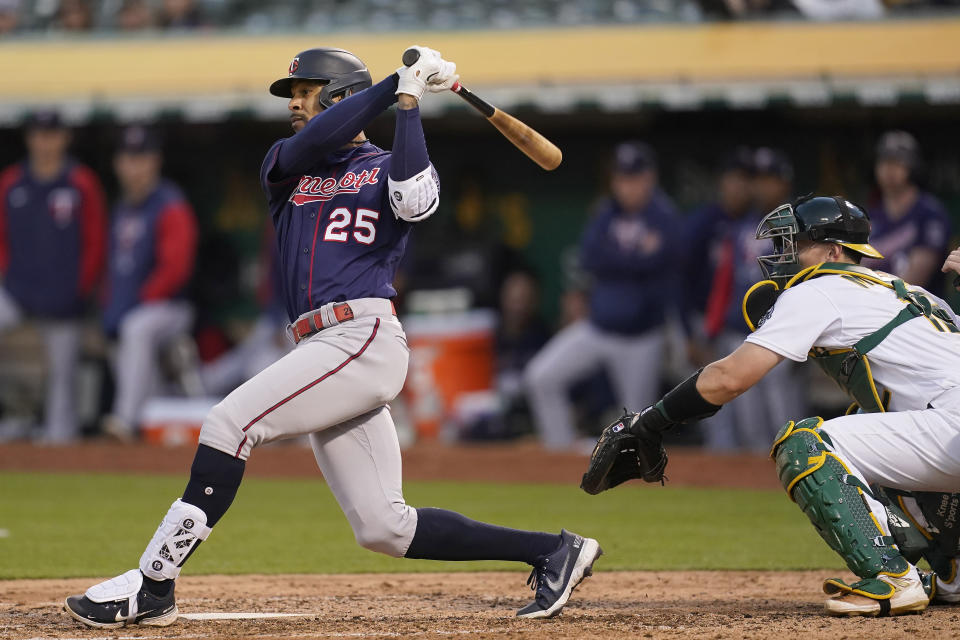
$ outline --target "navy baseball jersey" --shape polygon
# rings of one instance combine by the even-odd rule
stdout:
[[[0,175],[0,270],[3,274],[4,287],[27,313],[51,317],[72,317],[82,312],[84,298],[91,294],[102,273],[106,230],[105,202],[99,181],[90,169],[69,159],[61,174],[52,180],[41,182],[33,177],[26,162],[11,166]]]
[[[679,223],[673,204],[665,194],[658,191],[642,211],[635,215],[626,214],[612,198],[602,204],[587,225],[581,241],[581,260],[583,268],[593,277],[590,305],[590,319],[595,326],[610,332],[629,335],[642,333],[663,324],[665,316],[665,307],[673,302],[670,280],[676,253],[676,246]]]
[[[303,313],[328,303],[360,298],[393,298],[397,293],[391,284],[403,254],[412,224],[396,217],[389,204],[387,182],[392,155],[368,142],[355,148],[339,150],[321,157],[311,169],[274,183],[268,177],[276,162],[278,151],[283,139],[271,146],[261,169],[261,180],[277,234],[281,274],[288,313],[291,321]]]
[[[867,260],[863,263],[873,269],[878,269],[899,275],[906,271],[911,249],[918,247],[928,248],[945,257],[951,230],[949,218],[943,206],[932,194],[920,192],[916,202],[901,218],[895,220],[891,218],[882,201],[868,211],[872,226],[870,242],[884,257],[883,261]],[[919,286],[936,289],[941,277],[938,270],[930,282],[916,282]]]
[[[114,208],[111,228],[108,267],[108,288],[103,321],[107,334],[115,334],[125,314],[142,303],[181,297],[192,273],[195,258],[198,232],[193,210],[177,186],[166,180],[162,180],[143,202],[136,205],[120,201]]]

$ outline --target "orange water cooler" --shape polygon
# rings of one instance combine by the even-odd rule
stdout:
[[[488,310],[410,316],[402,319],[411,351],[409,369],[404,393],[408,402],[408,411],[418,438],[433,439],[438,437],[456,409],[458,400],[469,394],[492,390],[494,377],[494,339],[496,315]]]

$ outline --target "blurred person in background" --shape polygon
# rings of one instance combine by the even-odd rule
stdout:
[[[135,31],[151,29],[155,23],[155,17],[151,5],[145,0],[125,0],[116,15],[116,24],[117,28],[123,31]]]
[[[499,319],[495,336],[495,386],[498,396],[500,411],[499,419],[491,433],[470,435],[490,437],[512,437],[524,432],[529,424],[529,414],[523,384],[523,372],[528,364],[550,338],[550,331],[540,312],[540,283],[536,274],[530,269],[514,269],[504,279],[499,292]]]
[[[18,29],[20,22],[20,18],[21,0],[0,0],[0,36],[12,33]]]
[[[702,366],[714,360],[714,351],[709,343],[723,328],[728,307],[732,301],[738,301],[733,291],[734,269],[740,265],[734,246],[734,229],[749,225],[757,213],[753,207],[752,181],[754,176],[753,150],[741,146],[732,150],[721,160],[717,182],[717,198],[691,214],[684,222],[683,282],[685,286],[680,289],[680,319],[687,338],[687,357],[694,366]],[[757,279],[752,271],[750,285]],[[721,287],[713,281],[719,278]],[[709,317],[709,322],[704,322],[705,317]],[[706,313],[709,305],[711,313]]]
[[[922,162],[918,143],[912,135],[904,131],[891,131],[884,134],[877,144],[874,173],[880,196],[867,208],[873,227],[871,238],[873,244],[884,257],[881,261],[867,259],[865,266],[884,271],[936,293],[944,287],[938,268],[946,257],[951,229],[950,220],[943,206],[936,197],[920,188],[919,184]]]
[[[740,345],[749,333],[740,306],[747,289],[764,278],[756,259],[767,251],[766,243],[756,241],[756,229],[763,215],[755,202],[765,203],[792,189],[792,167],[783,152],[762,148],[753,153],[744,148],[737,148],[723,162],[718,187],[718,202],[692,217],[688,237],[688,264],[684,272],[684,283],[697,283],[697,267],[703,265],[705,256],[711,272],[703,293],[686,298],[701,305],[684,304],[683,322],[691,322],[692,318],[703,317],[702,327],[691,327],[692,345],[687,351],[695,367],[704,366]],[[754,387],[729,403],[730,409],[712,417],[703,423],[704,445],[709,449],[722,451],[745,450],[767,453],[778,425],[804,410],[802,396],[797,390],[797,370],[789,365],[773,370]]]
[[[57,28],[64,31],[79,32],[90,31],[93,27],[93,9],[91,0],[61,0],[56,22]]]
[[[861,20],[882,18],[885,14],[885,8],[882,0],[791,0],[804,17],[814,20],[825,21],[857,19]]]
[[[785,153],[781,150],[768,147],[760,147],[754,151],[754,177],[752,181],[752,187],[755,207],[762,216],[768,213],[784,202],[791,200],[793,185],[794,173],[793,164]]]
[[[257,374],[290,351],[295,345],[287,332],[288,319],[281,295],[282,281],[276,235],[273,224],[269,223],[264,226],[258,263],[260,280],[257,292],[257,300],[260,306],[260,313],[242,340],[231,349],[214,360],[203,365],[199,372],[205,393],[223,397],[244,382]]]
[[[760,18],[774,13],[795,12],[790,0],[700,0],[700,6],[707,16],[731,19]]]
[[[616,148],[610,185],[612,196],[605,200],[588,223],[582,237],[580,258],[582,267],[592,277],[589,318],[572,324],[558,333],[532,360],[525,371],[525,383],[537,430],[546,448],[559,449],[575,447],[578,440],[568,394],[574,383],[601,369],[607,369],[619,401],[626,406],[647,406],[659,391],[661,357],[664,345],[665,308],[672,302],[669,281],[679,223],[673,203],[658,187],[658,167],[655,153],[648,145],[638,142],[624,142]]]
[[[0,332],[29,321],[42,331],[47,354],[47,389],[41,440],[50,443],[68,443],[79,436],[75,403],[75,379],[81,339],[81,322],[86,304],[102,276],[106,235],[105,200],[100,182],[92,170],[67,155],[72,134],[54,111],[41,111],[30,115],[25,128],[27,159],[0,172]]]
[[[102,428],[106,435],[126,442],[135,438],[143,406],[151,392],[157,375],[160,350],[191,330],[194,311],[183,295],[193,271],[197,242],[197,224],[193,210],[178,186],[161,176],[162,159],[161,142],[156,132],[141,126],[133,126],[123,130],[114,158],[114,167],[120,192],[112,214],[108,262],[108,278],[103,315],[104,330],[108,337],[116,339],[115,370],[115,396],[111,414],[104,418]]]
[[[159,24],[163,29],[180,30],[194,29],[203,26],[203,16],[195,0],[163,0],[159,13]]]

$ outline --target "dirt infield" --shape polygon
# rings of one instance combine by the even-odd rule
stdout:
[[[677,638],[696,640],[728,638],[785,639],[819,638],[928,639],[953,637],[960,626],[960,608],[933,608],[923,614],[883,619],[836,619],[821,615],[822,601],[817,591],[823,572],[781,574],[765,572],[602,572],[584,582],[560,617],[544,621],[516,620],[512,614],[531,597],[523,585],[524,574],[519,573],[315,575],[220,577],[190,577],[178,585],[178,600],[182,615],[197,616],[213,613],[302,614],[294,617],[229,620],[182,619],[174,626],[161,629],[134,627],[114,631],[89,629],[70,619],[60,606],[64,595],[85,590],[90,580],[40,580],[0,582],[0,637],[11,640],[168,638],[185,640],[243,638],[415,638],[427,640],[458,638],[560,639]]]
[[[819,572],[603,572],[603,558],[597,565],[598,574],[582,584],[560,618],[546,621],[520,621],[512,616],[533,595],[524,586],[525,573],[390,574],[187,577],[178,586],[178,604],[187,618],[166,629],[132,628],[99,631],[80,626],[62,611],[62,598],[84,590],[97,579],[0,581],[0,638],[6,640],[171,638],[185,640],[243,638],[426,638],[526,638],[540,640],[611,638],[757,639],[812,638],[928,639],[954,637],[960,627],[960,607],[930,609],[922,615],[887,619],[834,619],[823,616],[819,585],[826,574]],[[404,452],[404,477],[413,480],[457,480],[577,484],[585,466],[586,455],[545,453],[532,444],[458,447],[424,443]],[[98,471],[187,474],[194,448],[173,449],[93,443],[73,448],[38,448],[10,443],[0,448],[0,469],[40,471]],[[672,485],[778,488],[771,461],[758,456],[720,456],[684,450],[672,451],[668,474]],[[310,450],[299,445],[289,445],[259,449],[248,466],[248,474],[264,477],[318,477]],[[209,620],[211,614],[226,617],[244,615],[244,619]]]

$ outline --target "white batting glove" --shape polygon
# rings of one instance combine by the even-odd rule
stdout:
[[[437,93],[451,89],[454,84],[458,81],[459,76],[456,72],[456,63],[446,61],[441,58],[441,70],[432,78],[427,83],[427,89],[431,92]]]
[[[399,80],[397,94],[405,93],[420,100],[429,83],[438,86],[448,82],[451,87],[455,79],[455,65],[443,60],[439,52],[429,48],[420,46],[408,47],[417,50],[419,54],[419,59],[409,67],[404,66],[398,69]],[[445,89],[439,88],[434,91],[441,91]]]

